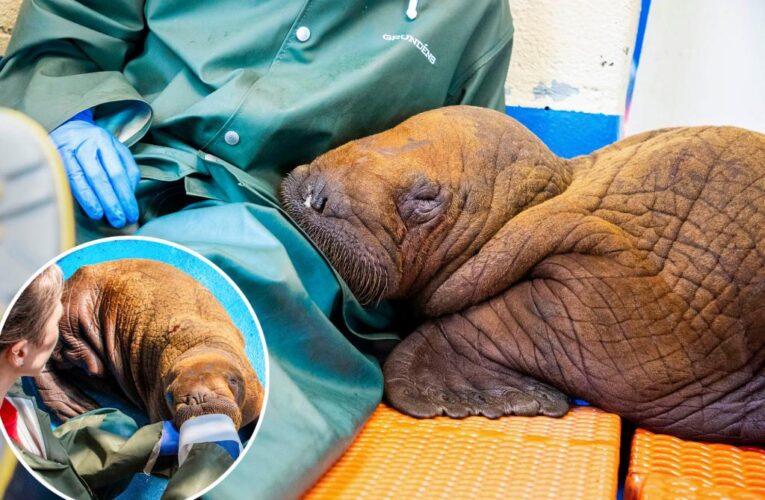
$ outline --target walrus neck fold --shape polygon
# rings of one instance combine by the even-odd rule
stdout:
[[[434,249],[428,251],[430,261],[438,259],[441,263],[424,280],[425,273],[421,273],[421,280],[413,283],[406,293],[407,297],[412,298],[412,312],[420,315],[433,294],[456,270],[480,251],[509,221],[522,212],[556,197],[565,192],[572,182],[576,166],[574,162],[556,156],[536,137],[529,138],[524,135],[522,144],[512,140],[497,149],[494,166],[479,165],[468,168],[462,183],[461,196],[454,208],[454,222],[450,230],[442,235],[436,244],[431,244]],[[494,174],[492,181],[487,183],[485,177],[486,171]]]

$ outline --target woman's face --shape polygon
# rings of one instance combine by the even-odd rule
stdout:
[[[24,375],[33,377],[39,375],[50,357],[59,337],[59,330],[58,325],[63,313],[63,305],[59,302],[52,315],[45,324],[39,344],[29,342],[27,357],[23,367]]]

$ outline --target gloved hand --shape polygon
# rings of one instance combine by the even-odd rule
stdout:
[[[160,456],[175,455],[178,453],[179,443],[179,433],[171,421],[163,421],[163,428],[160,441]]]
[[[105,214],[109,223],[116,228],[137,222],[139,214],[137,201],[134,193],[140,179],[140,172],[130,151],[107,131],[94,123],[91,110],[86,110],[76,115],[48,134],[56,146],[63,161],[74,197],[89,217],[96,220],[101,219]]]

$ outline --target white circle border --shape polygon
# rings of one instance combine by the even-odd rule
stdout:
[[[270,358],[263,331],[257,316],[249,301],[236,283],[219,267],[209,259],[198,252],[183,245],[171,241],[153,237],[129,235],[101,238],[78,245],[59,254],[40,267],[19,289],[7,307],[0,322],[0,335],[11,311],[21,294],[31,283],[35,278],[51,265],[57,264],[59,260],[84,248],[112,241],[122,241],[133,240],[151,242],[172,247],[196,258],[210,267],[222,277],[234,290],[245,305],[256,326],[263,351],[265,380],[263,405],[255,427],[246,445],[239,456],[230,467],[205,489],[195,493],[186,499],[202,497],[226,478],[239,464],[251,448],[264,419],[267,409],[270,392]],[[56,489],[28,465],[8,435],[4,425],[0,425],[0,430],[5,440],[5,445],[9,447],[20,464],[41,484],[53,493],[67,500],[76,500],[71,497],[65,495]]]

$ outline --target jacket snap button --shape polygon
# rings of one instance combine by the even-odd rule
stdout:
[[[224,136],[224,140],[228,145],[233,146],[238,144],[240,140],[240,137],[238,133],[234,131],[227,131]]]
[[[297,40],[301,42],[305,42],[308,41],[311,35],[311,32],[309,28],[304,26],[300,26],[296,31],[296,36]]]

